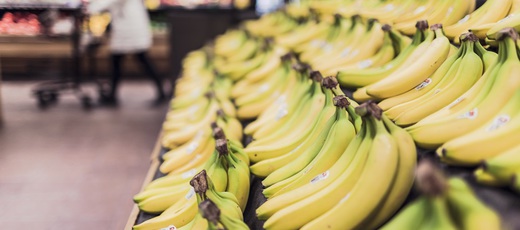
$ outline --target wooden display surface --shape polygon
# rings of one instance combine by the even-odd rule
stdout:
[[[161,140],[161,134],[159,134],[156,143],[152,152],[150,156],[150,162],[151,160],[150,166],[141,188],[140,191],[142,191],[147,184],[151,182],[154,178],[154,176],[158,170],[160,164],[159,157],[162,148],[161,147],[160,138]],[[131,230],[135,223],[140,211],[137,205],[138,204],[134,204],[131,212],[124,229],[129,229]]]

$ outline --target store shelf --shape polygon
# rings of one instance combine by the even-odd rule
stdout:
[[[7,3],[3,3],[5,4],[0,4],[0,10],[46,10],[50,9],[65,10],[78,10],[80,7],[80,5],[69,5],[49,4],[27,4]]]

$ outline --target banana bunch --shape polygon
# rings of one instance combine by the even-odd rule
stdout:
[[[360,132],[353,138],[333,164],[304,182],[300,186],[281,194],[271,197],[257,209],[258,219],[267,219],[264,225],[264,229],[374,229],[385,222],[403,203],[413,183],[416,160],[416,150],[412,139],[405,131],[396,126],[388,119],[381,115],[381,110],[373,103],[366,103],[356,108],[363,121]],[[332,78],[327,78],[326,82],[333,82]],[[336,101],[346,99],[340,96]],[[373,183],[375,179],[379,183]],[[332,90],[338,91],[336,87]]]
[[[207,225],[198,227],[197,225],[190,226],[185,229],[207,229],[214,230],[225,229],[232,230],[230,229],[245,230],[249,230],[249,227],[238,217],[230,215],[225,215],[227,214],[209,198],[199,203],[200,216],[208,220],[204,221]],[[224,209],[226,207],[220,206]]]
[[[478,27],[490,23],[495,23],[502,19],[506,17],[509,12],[510,12],[513,0],[487,0],[483,5],[474,11],[468,14],[454,24],[450,25],[446,25],[444,30],[447,37],[451,39],[458,44],[460,35],[475,27]],[[463,1],[451,1],[454,2],[465,2]]]
[[[278,106],[273,106],[266,111],[271,111],[271,113],[264,113],[258,119],[246,127],[246,132],[252,132],[253,140],[244,150],[250,157],[252,163],[256,163],[251,168],[252,173],[263,178],[280,167],[297,158],[302,152],[307,151],[308,146],[311,146],[329,120],[334,120],[336,111],[333,100],[334,95],[331,91],[322,87],[321,84],[322,77],[314,71],[311,75],[313,79],[309,79],[309,74],[305,71],[302,75],[298,87],[287,99],[287,104]],[[359,124],[359,119],[351,117],[352,121]],[[273,109],[282,109],[277,111]]]
[[[496,34],[501,30],[505,28],[511,27],[518,31],[520,30],[520,19],[519,15],[520,11],[520,0],[512,0],[511,7],[507,16],[504,18],[496,22],[487,23],[473,26],[468,30],[473,33],[482,40],[488,39],[495,40],[496,38]]]
[[[297,19],[292,17],[283,10],[280,10],[270,14],[261,15],[263,16],[257,20],[251,20],[244,22],[242,26],[252,35],[256,37],[262,37],[264,38],[269,37],[276,37],[284,34],[289,32],[298,27],[299,24]]]
[[[363,87],[381,80],[393,72],[397,70],[402,66],[410,65],[411,60],[407,61],[416,48],[423,42],[427,33],[428,25],[426,21],[419,21],[416,25],[417,29],[412,41],[408,41],[408,39],[392,29],[389,30],[389,35],[393,42],[392,43],[393,49],[397,51],[395,57],[380,66],[374,65],[376,66],[361,68],[347,68],[339,69],[336,76],[339,82],[342,86],[352,88]],[[368,100],[369,96],[368,97],[365,92],[362,99],[360,95],[364,89],[354,94],[354,98],[359,101]],[[382,51],[386,46],[388,50],[389,44],[383,44]]]
[[[345,31],[345,35],[340,35],[341,39],[337,43],[333,44],[331,52],[326,52],[313,56],[308,62],[313,68],[321,70],[327,75],[336,73],[336,69],[341,68],[345,68],[346,65],[349,65],[363,61],[368,62],[370,58],[376,55],[381,48],[385,41],[385,32],[382,28],[382,26],[377,20],[371,19],[365,24],[359,17],[352,17],[352,24],[349,29]],[[387,55],[387,59],[392,56],[394,55]]]
[[[486,185],[502,187],[505,186],[509,186],[514,189],[520,192],[519,182],[518,181],[520,174],[520,161],[518,160],[520,156],[520,147],[517,143],[517,145],[499,153],[495,156],[484,160],[480,167],[474,172],[474,176],[478,182]]]
[[[262,193],[267,197],[273,197],[302,186],[306,184],[316,175],[321,173],[331,167],[345,150],[348,144],[354,137],[356,133],[356,128],[349,118],[353,118],[348,111],[354,111],[345,95],[337,88],[341,94],[331,98],[327,98],[335,108],[335,112],[331,116],[319,117],[321,125],[315,126],[305,141],[300,144],[301,152],[296,150],[296,154],[291,161],[271,172],[262,182],[265,188]],[[329,91],[337,86],[337,83],[327,77],[322,83],[323,87]],[[329,110],[327,101],[323,110]],[[295,154],[289,152],[285,154]]]
[[[158,216],[135,226],[134,229],[156,229],[161,227],[165,227],[171,224],[178,227],[184,226],[195,219],[197,211],[197,199],[194,195],[198,192],[190,187],[194,183],[192,178],[189,184],[186,179],[193,175],[198,170],[202,170],[204,175],[213,178],[213,182],[206,186],[213,193],[233,200],[233,204],[227,207],[235,207],[239,211],[235,211],[241,215],[246,206],[249,195],[250,182],[249,173],[249,161],[246,154],[236,144],[231,141],[228,142],[221,128],[215,126],[216,147],[211,157],[202,168],[195,168],[180,174],[163,177],[152,182],[139,194],[134,197],[134,200],[138,205],[141,210],[151,213],[162,213]],[[195,178],[201,177],[199,173]]]
[[[461,36],[462,45],[457,53],[451,56],[436,70],[421,83],[414,88],[400,95],[388,98],[380,102],[379,106],[384,110],[386,115],[395,122],[398,126],[407,126],[415,123],[427,116],[441,109],[459,97],[473,86],[482,75],[486,67],[488,68],[496,61],[497,55],[494,53],[486,50],[481,46],[477,37],[471,33],[466,33]]]
[[[193,229],[249,229],[247,225],[243,222],[242,210],[239,208],[239,204],[235,197],[227,192],[220,192],[216,191],[210,178],[212,178],[203,170],[194,177],[190,182],[193,187],[196,194],[199,211],[190,223],[180,228],[188,230]],[[216,226],[220,224],[221,226]]]
[[[481,202],[464,180],[457,178],[451,178],[446,180],[440,171],[433,166],[428,160],[420,164],[417,171],[417,186],[422,194],[412,202],[406,206],[392,219],[381,228],[382,230],[417,229],[440,229],[447,230],[451,229],[472,230],[497,230],[502,229],[501,221],[496,212]]]
[[[232,51],[223,55],[217,55],[216,53],[212,60],[213,68],[221,75],[223,75],[235,81],[236,81],[242,78],[247,74],[263,65],[263,63],[269,60],[270,55],[273,51],[270,47],[268,40],[254,37],[248,37],[242,44]]]
[[[241,119],[251,119],[257,117],[271,105],[282,98],[287,97],[289,93],[293,91],[296,86],[298,80],[295,72],[291,67],[293,60],[292,54],[287,54],[280,57],[276,55],[272,55],[268,61],[259,68],[249,73],[242,79],[234,84],[230,95],[234,100],[237,107],[237,117]]]
[[[408,0],[402,5],[405,5],[404,9],[408,9],[406,15],[403,17],[399,17],[394,20],[394,27],[403,33],[411,36],[415,30],[414,26],[416,21],[421,20],[426,20],[431,24],[441,24],[446,27],[450,26],[458,22],[468,14],[472,13],[475,7],[476,0],[467,0],[453,1],[449,0],[431,1],[412,1]]]
[[[361,88],[357,89],[354,93],[354,98],[359,101],[365,101],[371,99],[381,100],[402,94],[414,88],[424,81],[424,76],[428,76],[435,72],[439,67],[447,58],[450,52],[451,46],[450,42],[443,34],[441,25],[437,24],[431,27],[432,31],[425,34],[425,38],[404,61],[403,65],[391,72],[380,80]],[[418,31],[427,26],[427,21],[420,21],[417,23]]]
[[[410,45],[411,41],[408,37],[402,35],[393,29],[387,23],[381,27],[384,34],[380,47],[376,47],[370,42],[363,42],[360,46],[365,46],[351,53],[355,54],[368,51],[368,53],[372,52],[372,56],[368,56],[355,61],[352,60],[346,61],[341,57],[335,59],[342,63],[337,64],[333,62],[335,64],[330,64],[330,67],[324,68],[326,67],[321,68],[321,72],[326,76],[339,74],[337,73],[342,71],[342,77],[346,74],[355,74],[356,70],[360,72],[365,70],[378,68],[387,64],[403,51],[406,47]]]
[[[464,162],[471,164],[472,161],[480,156],[473,153],[469,154],[456,146],[463,146],[465,141],[471,141],[470,138],[463,137],[476,130],[485,123],[487,127],[502,109],[506,109],[505,105],[513,98],[515,94],[520,88],[520,79],[518,79],[517,74],[520,69],[520,61],[517,53],[518,49],[516,45],[519,35],[511,28],[502,30],[498,35],[499,47],[498,58],[494,65],[493,63],[472,87],[461,96],[443,108],[419,121],[406,129],[412,136],[418,145],[425,148],[436,148],[444,144],[438,151],[444,160],[456,163],[466,164]],[[479,135],[471,135],[474,137]]]
[[[242,136],[242,125],[235,117],[236,112],[233,104],[230,100],[231,83],[228,79],[217,77],[205,91],[195,88],[193,92],[200,91],[204,93],[197,98],[191,98],[187,100],[182,96],[172,99],[172,109],[167,113],[163,127],[162,145],[174,152],[184,152],[189,155],[193,152],[203,149],[208,140],[211,135],[211,129],[210,124],[215,121],[228,133],[231,139],[236,140],[241,140]],[[174,155],[181,155],[171,153],[165,156]],[[186,104],[181,106],[180,103]]]
[[[309,18],[304,22],[292,31],[275,37],[275,43],[288,49],[295,50],[304,50],[308,45],[313,44],[318,44],[322,42],[330,32],[332,24],[325,20],[318,20],[314,18]]]

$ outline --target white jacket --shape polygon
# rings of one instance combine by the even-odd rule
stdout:
[[[90,14],[93,14],[108,10],[110,13],[112,18],[111,27],[110,50],[114,53],[131,53],[148,50],[152,44],[152,35],[150,27],[150,20],[146,9],[142,0],[91,0],[88,6],[88,10]]]

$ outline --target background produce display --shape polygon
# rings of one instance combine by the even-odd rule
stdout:
[[[520,224],[514,216],[520,214],[520,198],[513,192],[519,188],[519,147],[515,137],[519,134],[516,115],[520,98],[520,73],[518,21],[514,20],[520,1],[489,0],[476,10],[475,1],[419,1],[405,0],[383,1],[303,1],[256,20],[248,21],[218,37],[206,46],[189,54],[183,61],[183,71],[177,82],[174,97],[164,123],[161,144],[168,151],[161,155],[163,161],[155,180],[133,198],[143,212],[133,229],[158,229],[170,226],[186,229],[205,229],[209,226],[236,229],[255,228],[276,229],[449,229],[517,229]]]

